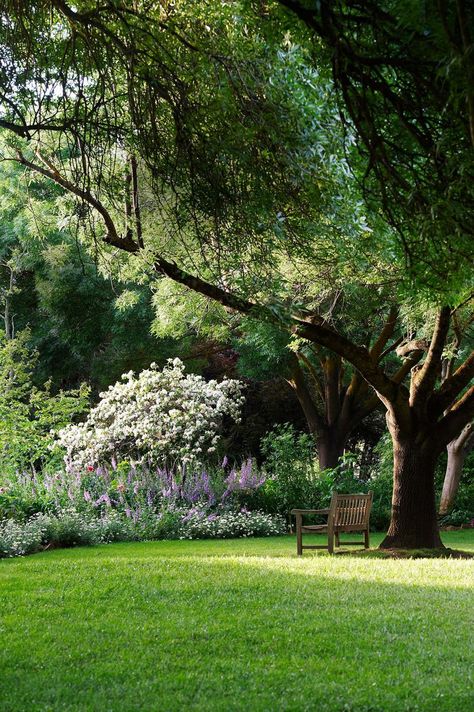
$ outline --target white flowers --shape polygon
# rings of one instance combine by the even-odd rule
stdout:
[[[241,393],[241,385],[238,381],[226,379],[219,383],[214,380],[207,382],[200,376],[185,373],[184,364],[178,359],[173,359],[160,371],[154,363],[136,377],[130,372],[122,376],[122,381],[110,386],[106,392],[100,394],[101,399],[97,406],[91,410],[85,422],[78,425],[71,425],[58,432],[58,443],[66,448],[71,463],[77,467],[96,466],[101,463],[110,462],[112,458],[141,460],[146,459],[162,465],[172,463],[178,460],[183,463],[200,461],[202,454],[213,453],[219,439],[219,431],[224,415],[238,421],[240,408],[244,399]]]
[[[267,514],[257,511],[253,512],[245,511],[206,515],[201,511],[195,511],[183,518],[183,532],[179,538],[184,539],[229,538],[236,538],[258,536],[273,536],[285,534],[286,530],[284,519],[278,515]]]
[[[36,515],[23,524],[10,519],[0,520],[0,558],[7,557],[22,556],[26,554],[33,553],[41,548],[43,538],[46,531],[46,518],[42,515]]]

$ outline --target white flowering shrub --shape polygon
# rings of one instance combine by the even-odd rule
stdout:
[[[25,523],[17,522],[11,519],[0,520],[0,558],[14,557],[34,553],[40,549],[45,538],[47,526],[47,518],[42,515],[38,515],[31,518]]]
[[[58,433],[58,443],[66,448],[71,468],[93,468],[106,463],[116,464],[119,460],[145,461],[170,467],[180,464],[197,463],[206,455],[214,451],[220,437],[219,433],[223,417],[228,416],[237,422],[243,399],[240,382],[226,378],[220,382],[213,380],[206,382],[201,376],[185,373],[184,364],[178,359],[173,359],[161,371],[153,364],[136,377],[132,372],[122,375],[122,381],[109,387],[108,391],[100,394],[101,400],[90,412],[85,422],[78,425],[69,425]]]
[[[25,522],[17,522],[11,519],[0,520],[0,558],[15,557],[34,553],[45,548],[84,546],[117,541],[146,541],[162,539],[215,539],[279,535],[286,532],[284,517],[246,510],[211,513],[203,509],[193,508],[187,511],[179,509],[157,513],[152,510],[142,510],[139,516],[130,518],[116,511],[107,511],[98,518],[68,507],[53,514],[37,514]]]
[[[283,517],[276,515],[271,515],[256,511],[252,512],[245,510],[238,512],[208,513],[198,510],[191,510],[183,519],[183,526],[180,535],[180,539],[232,538],[280,535],[286,533],[286,526]]]

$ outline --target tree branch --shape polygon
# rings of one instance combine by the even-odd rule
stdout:
[[[322,385],[315,368],[311,362],[306,355],[301,352],[297,352],[297,357],[302,360],[308,370],[315,385],[317,391],[322,401],[324,402],[324,395]]]
[[[472,420],[474,416],[474,384],[456,403],[443,418],[440,419],[433,430],[434,442],[438,444],[441,449],[458,436],[468,422]]]
[[[80,188],[64,177],[50,161],[38,152],[36,154],[39,160],[41,160],[44,166],[39,165],[29,160],[18,150],[17,159],[20,164],[52,180],[69,192],[75,195],[96,209],[103,219],[107,232],[104,241],[108,244],[131,253],[136,253],[139,247],[128,234],[124,237],[119,235],[114,222],[110,214],[101,201],[95,198],[88,189],[84,189]]]
[[[276,324],[303,338],[327,348],[351,363],[361,374],[366,381],[386,400],[396,401],[400,393],[398,384],[389,378],[375,360],[371,356],[367,349],[354,343],[338,332],[327,326],[322,317],[317,320],[313,317],[307,321],[298,315],[291,314],[285,319],[275,313],[269,306],[258,304],[230,292],[217,285],[208,282],[179,268],[176,263],[172,262],[161,256],[156,256],[154,264],[155,271],[177,282],[220,303],[224,306],[244,314],[253,313],[263,319]],[[135,255],[140,249],[139,245],[127,236],[120,236],[112,218],[105,206],[86,189],[79,188],[63,176],[59,172],[49,161],[38,153],[38,158],[44,163],[45,167],[28,160],[19,151],[17,160],[26,167],[52,180],[96,209],[103,219],[107,231],[104,240],[107,244]]]
[[[438,374],[441,364],[443,350],[445,345],[449,329],[451,312],[449,307],[445,306],[439,309],[433,334],[426,358],[421,368],[418,373],[412,389],[413,397],[413,405],[422,401],[430,395],[435,385]]]
[[[394,332],[396,326],[398,315],[398,309],[396,306],[392,306],[390,310],[383,328],[379,336],[370,350],[371,357],[375,360],[379,360],[384,348]]]
[[[437,392],[433,394],[430,400],[430,406],[434,408],[438,414],[449,408],[455,398],[469,383],[474,376],[474,349],[464,363],[460,365],[456,371],[449,377],[445,380]]]
[[[291,371],[291,376],[288,381],[295,391],[304,413],[311,432],[317,436],[321,434],[325,428],[324,421],[316,407],[313,399],[306,383],[304,373],[299,364],[298,359],[295,354],[291,361],[290,369]]]

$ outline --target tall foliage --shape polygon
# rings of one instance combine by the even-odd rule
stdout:
[[[32,473],[45,467],[62,464],[62,453],[55,458],[51,452],[54,442],[55,432],[85,411],[89,401],[89,389],[84,385],[77,389],[52,393],[50,381],[42,387],[33,386],[33,373],[38,355],[28,346],[29,331],[21,332],[15,339],[0,338],[0,471],[3,476],[9,473],[26,471]]]

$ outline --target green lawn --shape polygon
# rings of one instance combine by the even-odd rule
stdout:
[[[381,712],[414,710],[464,712],[474,709],[473,679],[474,661],[474,560],[430,559],[388,560],[305,553],[304,558],[296,558],[294,537],[249,540],[135,543],[53,551],[21,559],[0,560],[0,711],[78,710],[105,711],[199,710]],[[443,538],[448,546],[474,551],[474,532],[451,532]]]

